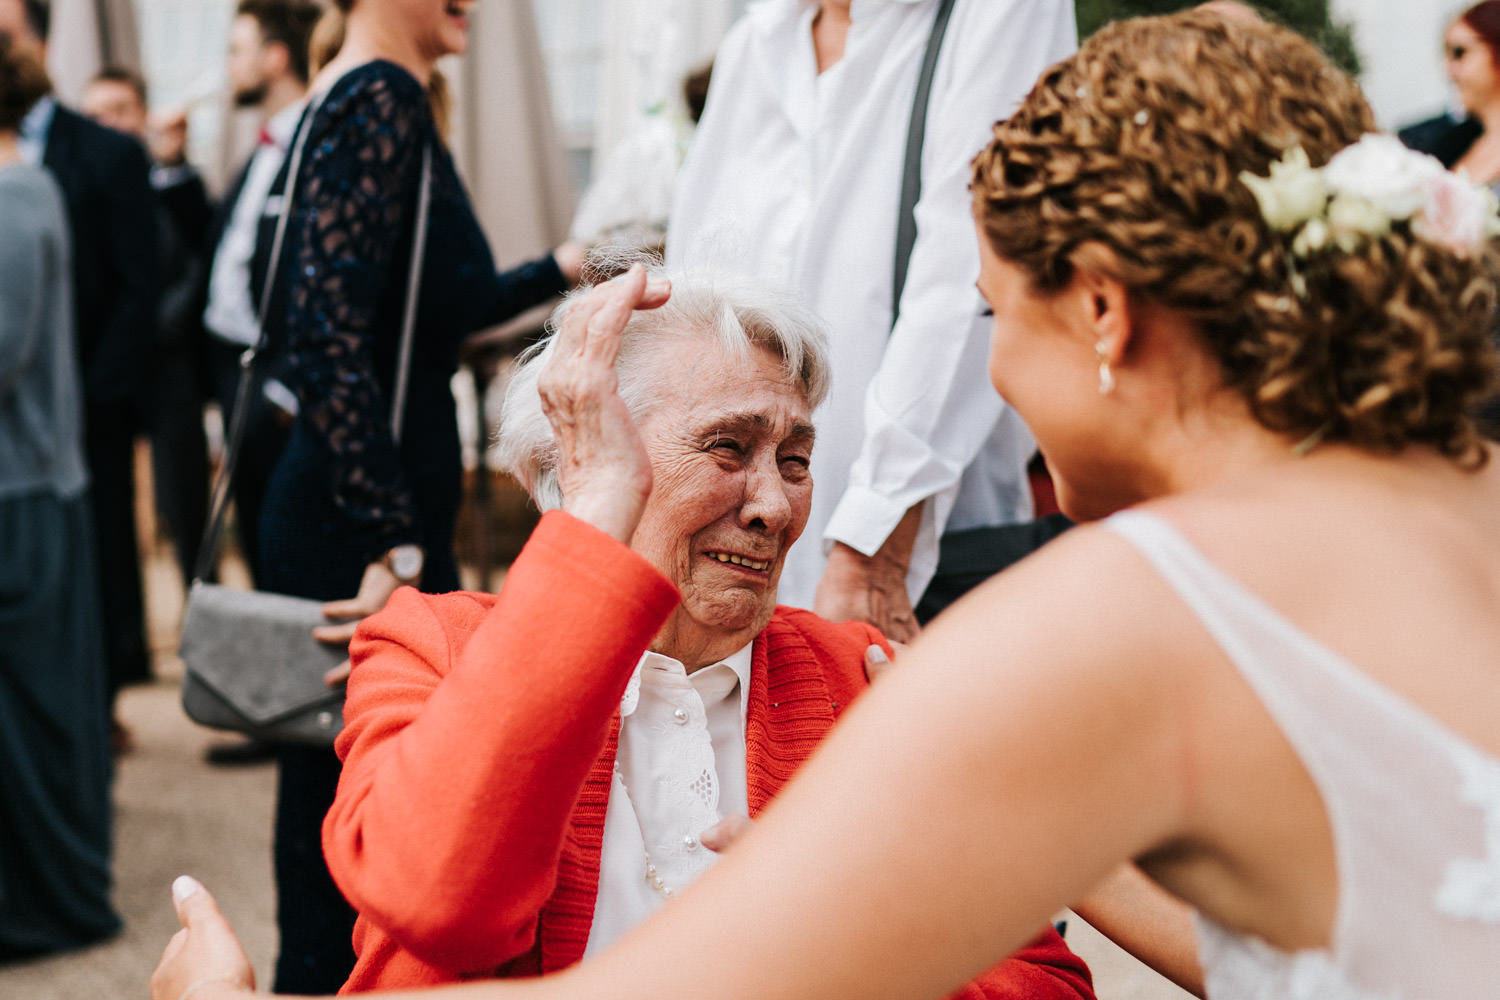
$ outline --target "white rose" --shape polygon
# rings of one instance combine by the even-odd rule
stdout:
[[[1327,198],[1327,192],[1321,172],[1312,169],[1306,152],[1300,146],[1291,150],[1281,160],[1270,164],[1270,177],[1264,178],[1243,171],[1239,178],[1255,195],[1263,217],[1272,228],[1279,231],[1289,230],[1322,214]]]
[[[1352,252],[1365,241],[1385,235],[1390,230],[1391,220],[1384,207],[1362,196],[1348,193],[1338,193],[1330,203],[1328,210],[1328,223],[1333,239],[1344,252]]]
[[[1417,213],[1426,201],[1427,184],[1436,176],[1446,172],[1435,158],[1410,150],[1392,135],[1370,133],[1334,156],[1323,170],[1324,178],[1331,192],[1349,194],[1365,200],[1380,210],[1387,219],[1408,219]]]
[[[1476,250],[1500,228],[1500,203],[1489,188],[1474,185],[1462,176],[1445,172],[1429,181],[1424,208],[1412,220],[1413,233],[1420,238],[1444,246],[1463,257]]]
[[[1323,220],[1314,218],[1308,221],[1301,231],[1294,240],[1292,246],[1292,251],[1295,256],[1306,257],[1324,247],[1329,239],[1329,227]]]

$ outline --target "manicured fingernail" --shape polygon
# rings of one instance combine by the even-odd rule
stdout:
[[[174,901],[180,903],[199,891],[203,887],[197,880],[187,875],[183,875],[176,878],[172,884],[172,894]]]
[[[867,661],[874,663],[889,663],[889,658],[883,649],[877,645],[869,647],[867,654]]]

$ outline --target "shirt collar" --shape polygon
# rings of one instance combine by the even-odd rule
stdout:
[[[743,726],[746,714],[748,701],[747,695],[751,676],[753,657],[753,641],[734,653],[715,664],[707,665],[702,671],[721,664],[729,668],[738,682],[741,721]],[[631,716],[638,706],[643,667],[654,658],[686,673],[681,661],[647,650],[638,662],[621,700],[621,719]],[[724,690],[721,696],[727,696],[730,691]]]
[[[306,106],[306,100],[300,100],[278,112],[265,122],[265,127],[277,147],[284,152],[288,149],[301,116]]]
[[[31,164],[40,164],[55,114],[57,103],[53,95],[43,95],[33,106],[20,123],[18,136],[23,155]]]

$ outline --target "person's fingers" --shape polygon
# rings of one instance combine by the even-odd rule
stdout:
[[[663,277],[650,277],[635,308],[639,310],[648,310],[658,308],[663,305],[669,300],[671,292],[671,284],[669,280]]]
[[[703,846],[717,853],[721,853],[727,850],[741,837],[753,827],[753,822],[747,815],[735,813],[726,817],[716,824],[700,833],[699,840]]]
[[[591,319],[605,304],[610,283],[605,283],[570,302],[559,326],[554,347],[554,357],[561,358],[571,357],[582,352]]]
[[[312,635],[317,641],[331,645],[347,645],[352,639],[359,625],[359,621],[354,621],[334,625],[318,626],[313,628]]]
[[[608,291],[600,308],[591,315],[586,325],[587,332],[584,355],[612,368],[617,356],[623,331],[637,305],[642,299],[647,283],[646,270],[638,264],[603,287]]]
[[[216,902],[206,888],[192,876],[180,875],[173,881],[171,890],[174,907],[180,922],[185,930],[191,930],[196,925],[213,920],[222,920]]]
[[[323,680],[326,686],[336,689],[346,684],[352,671],[352,663],[349,659],[345,659],[339,665],[325,673]]]
[[[325,618],[334,621],[342,619],[357,618],[370,614],[372,610],[367,606],[367,602],[357,595],[356,597],[335,601],[325,602],[321,609]]]
[[[865,669],[867,677],[872,683],[892,669],[894,664],[883,648],[877,644],[871,644],[867,649],[864,657]]]

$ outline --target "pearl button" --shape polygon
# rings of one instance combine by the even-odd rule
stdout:
[[[688,851],[696,850],[698,846],[698,841],[696,837],[690,834],[683,836],[683,845]]]
[[[676,724],[681,725],[685,724],[688,719],[688,714],[685,709],[678,707],[673,710],[672,716]]]

